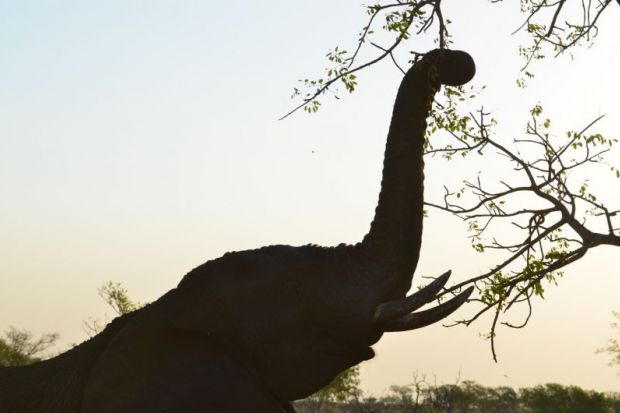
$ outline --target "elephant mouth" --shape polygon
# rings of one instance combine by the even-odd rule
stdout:
[[[451,274],[451,271],[447,271],[428,285],[416,292],[404,298],[391,301],[385,302],[377,306],[372,321],[373,326],[376,331],[381,333],[386,332],[391,332],[406,331],[424,327],[434,323],[443,319],[458,309],[461,305],[465,303],[473,291],[473,285],[449,300],[438,305],[428,310],[416,311],[426,304],[431,302],[436,299],[438,294],[447,282]]]

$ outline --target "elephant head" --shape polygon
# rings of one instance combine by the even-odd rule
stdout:
[[[230,253],[201,265],[186,275],[178,286],[150,305],[115,322],[99,336],[64,355],[66,360],[55,368],[79,370],[79,411],[88,413],[125,411],[146,412],[156,411],[273,412],[291,410],[288,401],[306,397],[330,382],[340,372],[374,356],[372,346],[387,332],[411,330],[439,321],[457,309],[470,296],[471,288],[429,310],[415,311],[433,301],[448,279],[449,273],[442,275],[426,287],[407,297],[418,259],[421,241],[423,196],[423,150],[426,121],[433,96],[441,84],[458,85],[470,81],[475,71],[473,60],[463,51],[434,50],[428,53],[407,72],[398,92],[388,135],[379,203],[369,232],[360,243],[327,248],[311,245],[297,247],[278,245],[253,250]]]

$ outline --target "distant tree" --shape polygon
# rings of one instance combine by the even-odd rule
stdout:
[[[523,413],[608,413],[612,412],[610,403],[604,394],[593,391],[587,391],[575,386],[564,386],[557,384],[547,384],[543,386],[541,385],[535,387],[521,390],[521,404]]]
[[[513,389],[509,387],[497,387],[499,388],[486,387],[472,381],[466,381],[459,384],[454,384],[434,386],[430,386],[425,389],[422,405],[423,406],[419,411],[422,413],[437,412],[445,413],[520,413],[519,406],[519,398],[517,392]]]
[[[420,394],[416,393],[414,386],[404,385],[393,385],[389,387],[391,394],[386,397],[387,402],[395,407],[395,410],[405,412],[415,413],[419,412],[421,408],[420,399]]]
[[[120,283],[109,281],[97,289],[99,295],[113,310],[118,315],[123,315],[143,307],[146,304],[137,303],[130,298],[127,290]],[[89,320],[83,322],[86,333],[91,337],[101,332],[107,323],[107,320],[102,322],[100,318],[90,318]]]
[[[445,384],[431,387],[427,390],[427,398],[426,402],[429,407],[437,411],[450,413],[465,412],[469,412],[476,403],[476,397],[463,386],[456,384]]]
[[[503,386],[501,387],[488,389],[490,393],[489,404],[488,406],[480,410],[481,412],[496,413],[519,413],[519,398],[517,392],[509,387]]]
[[[101,298],[119,315],[123,315],[145,306],[144,304],[138,303],[132,300],[129,296],[127,291],[120,283],[109,281],[97,290]]]
[[[353,397],[360,391],[359,386],[360,382],[359,373],[359,366],[355,366],[341,373],[329,384],[325,387],[304,400],[304,405],[308,413],[320,413],[329,404],[345,402]]]
[[[384,398],[379,398],[372,396],[366,396],[360,391],[348,404],[343,410],[344,412],[359,413],[391,413],[395,411],[389,401]],[[328,413],[326,411],[321,413]]]
[[[50,333],[42,334],[39,338],[35,338],[31,332],[10,327],[0,339],[0,366],[12,366],[27,365],[39,361],[45,357],[45,353],[55,344],[59,337],[58,333]]]
[[[611,338],[606,346],[598,350],[598,352],[604,352],[609,354],[612,358],[609,364],[619,366],[618,374],[620,377],[620,312],[614,312],[613,315],[618,321],[611,324],[614,329],[617,330],[618,337],[614,338]]]
[[[358,390],[353,397],[349,399],[346,405],[341,405],[338,413],[379,413],[383,412],[396,413],[434,413],[424,406],[424,400],[427,391],[430,386],[427,382],[425,376],[415,373],[413,377],[413,382],[406,385],[393,385],[389,387],[389,392],[386,396],[378,398],[371,395],[365,395],[363,391]]]
[[[607,394],[607,396],[611,410],[610,411],[614,413],[620,413],[620,393],[611,393]]]
[[[517,392],[513,389],[508,387],[500,387],[498,388],[486,387],[472,381],[464,381],[459,387],[461,391],[461,398],[454,401],[453,412],[472,413],[518,413],[519,403]]]

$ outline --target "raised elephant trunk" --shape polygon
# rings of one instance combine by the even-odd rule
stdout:
[[[428,53],[407,72],[402,81],[396,98],[386,146],[380,195],[374,218],[368,233],[364,238],[361,246],[364,252],[374,260],[385,264],[383,276],[388,284],[397,286],[392,287],[392,298],[402,297],[411,286],[411,280],[418,262],[422,235],[424,198],[423,194],[424,166],[423,156],[425,140],[426,122],[435,93],[439,90],[441,84],[458,85],[465,83],[473,77],[475,66],[471,57],[465,52],[436,49]]]
[[[473,291],[471,287],[453,299],[433,309],[416,313],[410,313],[434,299],[448,279],[450,272],[444,274],[424,289],[409,297],[403,298],[411,286],[411,281],[418,262],[422,238],[424,198],[423,194],[424,162],[423,158],[426,128],[426,119],[429,115],[434,96],[442,84],[454,86],[464,84],[472,78],[475,72],[475,65],[472,59],[466,52],[436,49],[428,53],[407,72],[402,81],[397,94],[387,140],[379,200],[370,229],[360,245],[364,257],[370,257],[372,261],[384,265],[376,274],[379,284],[387,289],[385,298],[390,302],[381,303],[375,310],[373,321],[378,332],[401,331],[423,327],[444,318],[459,307]]]

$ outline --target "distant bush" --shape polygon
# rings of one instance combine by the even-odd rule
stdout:
[[[392,386],[388,395],[379,398],[364,396],[359,391],[344,402],[324,402],[319,411],[307,399],[296,402],[295,407],[299,413],[620,413],[620,393],[605,394],[600,392],[584,390],[576,386],[565,386],[557,384],[548,384],[516,390],[509,387],[486,387],[471,381],[465,381],[459,384],[431,385],[422,380],[416,380],[409,386]]]
[[[58,334],[54,333],[43,334],[39,338],[35,338],[31,332],[10,327],[5,333],[4,337],[0,337],[0,366],[15,366],[31,364],[38,361],[43,357],[45,352],[54,345],[58,338]]]

